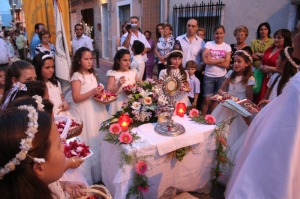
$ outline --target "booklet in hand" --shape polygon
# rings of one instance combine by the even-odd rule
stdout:
[[[235,111],[245,117],[249,117],[250,116],[254,113],[256,113],[260,111],[260,108],[254,103],[250,100],[248,99],[244,99],[236,102],[232,100],[229,99],[222,102],[222,105],[234,111]]]

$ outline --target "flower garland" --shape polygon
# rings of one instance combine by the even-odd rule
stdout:
[[[28,125],[28,127],[25,133],[27,137],[23,139],[21,139],[20,146],[21,152],[17,153],[15,157],[7,163],[4,167],[0,169],[0,181],[7,174],[14,170],[15,170],[16,166],[20,164],[21,162],[22,161],[26,159],[26,155],[33,159],[34,162],[41,163],[45,162],[45,158],[32,158],[32,157],[28,155],[28,151],[31,149],[33,140],[34,140],[35,135],[38,131],[38,114],[36,110],[36,109],[31,106],[24,105],[17,108],[20,110],[24,110],[28,111],[28,115],[27,115],[29,120]]]
[[[210,124],[214,124],[217,126],[212,134],[215,136],[216,146],[217,146],[216,153],[216,165],[214,169],[213,167],[212,174],[214,175],[212,178],[212,182],[211,193],[213,193],[216,187],[218,178],[223,175],[222,174],[221,169],[221,164],[228,164],[232,166],[232,164],[227,154],[229,149],[227,143],[227,139],[223,132],[226,127],[231,124],[235,117],[225,120],[221,123],[219,124],[215,124],[216,120],[212,115],[208,115],[204,116],[200,115],[198,110],[196,109],[191,109],[189,112],[189,117],[190,117],[192,121],[203,124],[203,123]]]
[[[130,186],[128,191],[125,197],[129,199],[131,195],[137,195],[137,198],[143,198],[143,192],[147,192],[149,190],[149,186],[148,179],[145,174],[146,174],[148,167],[146,159],[150,157],[151,156],[146,156],[138,157],[136,153],[134,151],[132,155],[126,154],[123,150],[121,153],[121,163],[120,167],[121,167],[125,164],[134,166],[134,173],[133,182]]]

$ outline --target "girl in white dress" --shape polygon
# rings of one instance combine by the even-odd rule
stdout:
[[[255,80],[252,74],[252,68],[251,64],[253,60],[252,59],[252,53],[245,50],[237,50],[234,56],[234,62],[233,69],[226,74],[226,78],[218,92],[221,95],[226,98],[233,96],[242,99],[246,98],[252,100],[253,98],[253,87],[255,84]],[[223,106],[220,104],[213,110],[212,114],[216,119],[218,123],[230,118],[235,117],[235,118],[229,127],[225,131],[227,138],[227,143],[230,148],[229,157],[232,162],[234,162],[240,148],[243,143],[248,127],[243,117],[234,111]],[[224,174],[220,182],[226,184],[228,179],[231,174],[232,167],[227,165],[222,168],[223,169],[222,173]],[[228,91],[226,91],[228,87]]]
[[[83,170],[84,175],[86,179],[89,184],[95,183],[101,180],[101,172],[100,149],[100,136],[99,134],[100,124],[104,121],[108,119],[107,111],[105,105],[99,103],[91,98],[95,95],[99,95],[103,88],[99,88],[95,72],[92,65],[93,61],[92,57],[92,53],[87,47],[82,47],[76,51],[73,59],[71,75],[71,85],[72,99],[70,99],[71,103],[70,102],[71,107],[70,112],[74,115],[78,115],[83,122],[83,129],[81,135],[79,136],[92,150],[94,154],[89,158],[85,159],[85,161],[79,168]]]
[[[107,86],[107,90],[115,93],[119,95],[118,99],[110,104],[109,111],[109,117],[113,116],[116,112],[121,110],[122,108],[123,102],[128,99],[127,94],[124,92],[122,88],[126,86],[134,84],[138,81],[138,77],[135,71],[130,69],[130,52],[126,49],[120,49],[116,54],[114,58],[114,62],[112,70],[107,71],[108,81]]]
[[[54,75],[54,58],[50,55],[42,53],[40,53],[35,56],[33,60],[33,64],[35,68],[38,80],[45,82],[48,91],[49,99],[53,104],[54,105],[53,110],[54,114],[58,114],[61,111],[67,111],[69,108],[69,104],[64,100],[64,96],[62,94],[61,85],[57,80]]]
[[[183,69],[182,62],[183,55],[182,51],[178,50],[172,50],[167,56],[166,54],[167,60],[167,62],[166,69],[161,70],[161,71],[159,74],[159,79],[163,79],[166,75],[170,74],[171,71],[178,71],[184,78],[184,83],[186,88],[189,88],[189,76],[188,72]],[[181,102],[186,104],[186,106],[191,106],[191,104],[188,98],[187,92],[181,92],[179,95],[179,96],[176,101],[177,102]]]

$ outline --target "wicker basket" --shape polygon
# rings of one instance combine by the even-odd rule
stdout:
[[[112,197],[108,189],[103,185],[93,185],[89,187],[85,189],[84,188],[84,192],[85,192],[88,194],[85,196],[77,199],[86,199],[86,198],[94,196],[99,199],[101,198],[106,199],[112,199]]]
[[[66,140],[67,139],[69,139],[73,137],[79,136],[81,134],[83,127],[83,123],[82,120],[80,125],[73,128],[70,128],[67,134]]]

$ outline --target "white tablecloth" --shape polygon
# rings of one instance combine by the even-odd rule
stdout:
[[[117,199],[125,199],[129,187],[133,176],[133,167],[127,165],[122,168],[119,167],[120,161],[120,153],[123,148],[129,153],[135,151],[138,156],[152,155],[146,160],[149,162],[147,174],[149,182],[150,188],[148,192],[144,194],[145,198],[153,199],[161,196],[168,187],[174,187],[184,191],[191,191],[200,190],[206,186],[210,181],[211,170],[215,152],[215,142],[212,133],[215,127],[214,125],[201,125],[189,120],[187,117],[181,118],[174,116],[173,119],[177,122],[183,124],[186,130],[185,134],[175,137],[167,137],[157,134],[154,130],[155,124],[146,124],[132,130],[137,133],[142,138],[135,142],[132,147],[125,145],[115,145],[102,141],[101,146],[102,172],[102,180],[112,194]],[[190,152],[184,157],[183,161],[180,162],[175,159],[169,160],[166,153],[167,153],[186,146],[192,146]],[[102,139],[106,133],[101,132]]]

